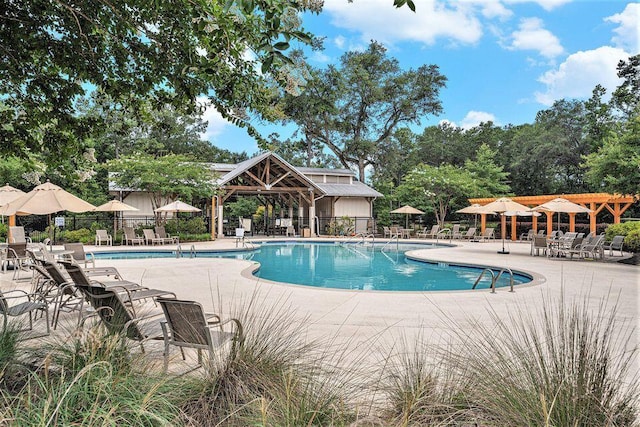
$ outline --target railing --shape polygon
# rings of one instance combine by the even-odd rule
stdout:
[[[397,235],[392,236],[383,246],[381,249],[381,252],[385,252],[384,251],[394,240],[396,243],[396,251],[399,251],[399,235],[395,234]]]
[[[375,242],[375,235],[371,233],[359,233],[342,242],[339,243],[342,245],[346,245],[357,241],[359,244],[364,245],[366,244],[366,239],[371,238],[371,244],[373,245]]]
[[[195,246],[196,245],[191,245],[189,251],[189,258],[193,258],[197,257],[197,252]],[[176,254],[176,258],[181,258],[183,257],[183,253],[182,246],[178,244],[175,252]]]
[[[491,268],[485,268],[481,273],[472,286],[472,290],[476,288],[477,285],[488,271],[491,276],[491,283],[490,285],[491,293],[496,293],[496,284],[499,279],[504,272],[509,273],[510,277],[510,292],[514,292],[514,277],[513,273],[511,269],[505,267],[500,269],[497,275],[495,273]]]

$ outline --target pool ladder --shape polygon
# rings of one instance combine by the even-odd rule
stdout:
[[[189,250],[189,258],[194,258],[197,256],[197,252],[195,248],[195,245],[191,245],[190,249]],[[182,248],[180,244],[178,244],[176,250],[176,258],[182,258],[183,256],[183,252]]]
[[[493,269],[489,268],[485,268],[481,273],[477,279],[471,289],[475,289],[477,285],[484,276],[487,271],[491,276],[491,286],[490,284],[491,293],[496,293],[495,287],[497,282],[503,273],[508,273],[510,277],[510,292],[514,292],[514,277],[513,273],[511,269],[505,267],[499,270],[498,274],[496,275]]]
[[[385,243],[381,249],[381,252],[384,252],[385,248],[391,244],[395,241],[396,243],[396,251],[399,251],[399,237],[398,235],[394,235]]]

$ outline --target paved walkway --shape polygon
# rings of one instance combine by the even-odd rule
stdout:
[[[384,352],[397,338],[420,336],[430,343],[437,343],[457,328],[467,327],[471,318],[484,323],[490,320],[490,311],[502,317],[519,310],[537,315],[539,308],[548,301],[558,301],[562,295],[568,300],[586,298],[596,309],[604,298],[611,304],[618,303],[618,318],[638,326],[639,322],[640,267],[601,261],[553,259],[529,256],[529,243],[507,243],[508,254],[497,254],[503,243],[498,241],[481,243],[461,242],[456,247],[413,251],[413,255],[439,261],[482,264],[527,271],[535,274],[537,285],[517,286],[515,294],[502,287],[493,295],[488,290],[444,292],[386,292],[321,289],[268,282],[254,277],[249,273],[257,266],[252,261],[203,258],[120,260],[98,260],[96,265],[115,265],[127,280],[139,282],[146,286],[174,291],[179,298],[199,300],[208,310],[227,314],[250,300],[268,310],[286,307],[293,317],[308,319],[305,323],[310,338],[330,337],[334,345],[351,347],[355,352],[362,352],[363,361],[381,356],[370,351],[372,342]],[[233,239],[223,239],[212,242],[195,243],[196,249],[219,249],[236,247]],[[0,274],[0,284],[3,290],[16,285],[10,283],[11,274]],[[87,246],[88,251],[106,249]],[[637,336],[629,345],[638,345]]]

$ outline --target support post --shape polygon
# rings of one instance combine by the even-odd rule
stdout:
[[[554,213],[552,212],[546,211],[545,214],[546,214],[547,222],[547,236],[551,235],[551,234],[553,230],[553,217]]]
[[[218,222],[218,238],[224,238],[223,219],[223,205],[222,200],[220,196],[218,196],[217,199],[218,219],[217,224]]]
[[[517,217],[515,214],[511,219],[511,239],[512,241],[516,241],[517,239],[517,223],[516,221]]]
[[[569,213],[569,231],[571,232],[575,232],[575,218],[576,214],[574,213]]]

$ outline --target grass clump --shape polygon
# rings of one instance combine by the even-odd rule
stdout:
[[[296,313],[282,302],[270,307],[255,305],[258,298],[255,294],[249,302],[237,308],[235,317],[240,318],[246,332],[243,342],[237,345],[234,352],[227,357],[210,360],[202,376],[190,382],[191,391],[186,395],[194,397],[185,400],[182,407],[187,423],[202,426],[245,426],[250,425],[273,426],[309,426],[344,425],[353,417],[345,404],[344,399],[347,376],[338,374],[338,370],[330,369],[326,352],[327,346],[317,341],[307,341],[303,325],[309,321],[305,318],[297,319]]]
[[[448,365],[469,384],[466,388],[467,398],[477,410],[477,418],[484,424],[514,426],[637,426],[639,394],[637,372],[633,370],[637,361],[637,347],[629,345],[635,331],[618,320],[615,308],[603,301],[595,311],[591,311],[586,297],[582,302],[567,302],[563,297],[556,301],[547,298],[544,305],[535,314],[530,310],[516,310],[505,317],[493,312],[489,322],[475,324],[474,332],[462,334],[463,343],[459,350],[448,354]]]

